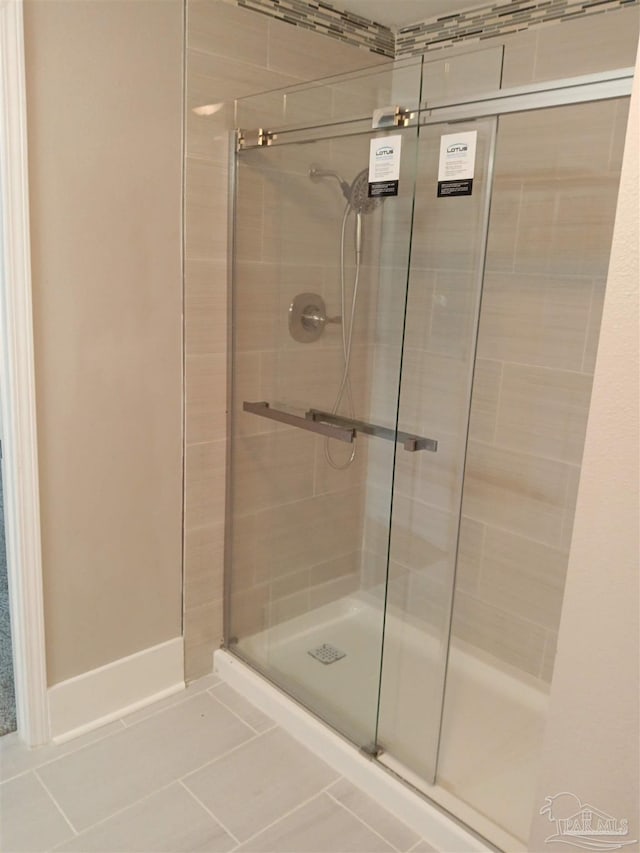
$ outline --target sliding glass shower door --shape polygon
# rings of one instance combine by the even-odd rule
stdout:
[[[388,539],[395,450],[409,456],[434,455],[427,435],[398,433],[397,412],[411,236],[418,126],[372,131],[339,124],[325,138],[250,147],[237,153],[233,304],[231,480],[228,599],[228,640],[236,652],[350,739],[369,749],[375,741],[385,599],[363,581],[371,578],[371,562],[364,548],[364,527],[373,499],[383,536]],[[380,150],[383,161],[398,158],[398,175],[382,179],[369,196],[369,160]],[[368,480],[374,464],[381,493],[374,495]],[[385,311],[384,329],[376,320]]]
[[[412,245],[398,418],[401,430],[422,430],[438,440],[437,454],[396,454],[389,546],[380,535],[375,501],[366,508],[365,550],[386,565],[386,618],[377,744],[396,769],[408,770],[429,784],[435,779],[454,583],[457,562],[463,480],[478,319],[484,270],[496,121],[494,117],[450,124],[424,124],[420,130]],[[370,487],[375,490],[375,461],[370,457]],[[382,325],[391,312],[387,304],[377,314]]]

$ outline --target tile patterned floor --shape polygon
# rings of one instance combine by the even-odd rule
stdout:
[[[214,676],[208,676],[176,695],[66,744],[28,751],[13,734],[0,738],[0,849],[5,853],[48,851],[79,851],[83,853],[152,853],[190,851],[273,853],[422,853],[433,850],[411,830],[289,736],[269,718]]]

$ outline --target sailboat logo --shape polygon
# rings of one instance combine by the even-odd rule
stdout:
[[[547,815],[549,821],[555,823],[556,832],[545,839],[545,843],[560,842],[587,849],[600,851],[615,850],[636,843],[636,840],[627,840],[628,832],[628,821],[624,818],[620,820],[586,803],[582,803],[577,796],[569,792],[562,792],[545,798],[545,803],[540,810],[540,815]]]

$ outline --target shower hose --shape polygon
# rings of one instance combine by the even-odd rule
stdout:
[[[348,321],[346,310],[347,301],[346,290],[345,252],[346,232],[349,216],[353,209],[351,202],[347,202],[342,219],[340,249],[340,286],[341,298],[343,369],[342,377],[331,413],[337,414],[344,398],[346,401],[347,416],[354,418],[355,413],[350,376],[350,368],[354,325],[359,287],[362,241],[361,218],[362,214],[356,211],[355,234],[355,270],[350,310]],[[330,438],[326,438],[324,450],[326,460],[331,467],[337,470],[343,470],[349,467],[355,460],[357,449],[355,437],[350,455],[345,462],[340,463],[335,461],[331,452]]]

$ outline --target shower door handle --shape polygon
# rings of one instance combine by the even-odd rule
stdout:
[[[424,450],[436,452],[438,447],[438,441],[424,437],[315,409],[309,409],[303,417],[273,408],[266,401],[254,402],[243,401],[244,411],[347,443],[353,442],[357,434],[360,433],[400,443],[407,452],[414,452]]]
[[[307,417],[315,421],[344,426],[353,428],[355,432],[380,438],[402,444],[405,451],[412,452],[425,450],[437,453],[438,444],[437,440],[359,420],[320,410],[310,409],[307,413]]]
[[[269,403],[264,401],[258,402],[243,401],[243,410],[250,413],[331,438],[348,443],[353,442],[356,434],[356,429],[352,427],[316,421],[308,417],[297,416],[280,410],[271,408]]]

